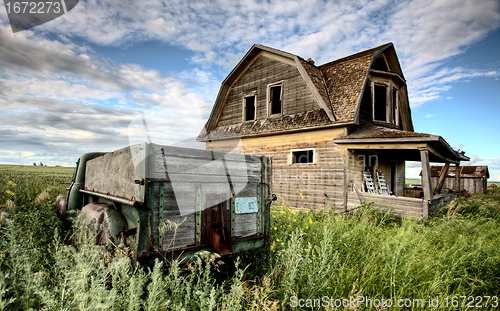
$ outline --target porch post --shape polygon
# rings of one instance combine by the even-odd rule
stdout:
[[[348,197],[349,177],[349,172],[348,168],[349,162],[349,151],[347,148],[344,153],[345,158],[344,161],[344,180],[343,199],[343,206],[344,212],[347,212],[348,206]]]
[[[434,189],[434,194],[438,194],[440,193],[447,175],[448,169],[449,171],[450,164],[451,163],[447,162],[440,173],[438,182],[435,191]]]
[[[460,162],[459,162],[455,164],[456,179],[456,183],[455,187],[456,193],[460,193],[461,189],[460,184]]]
[[[424,200],[428,201],[432,200],[433,195],[432,192],[432,186],[430,170],[429,155],[429,151],[426,149],[420,149],[421,158],[422,172],[422,186],[424,194]]]

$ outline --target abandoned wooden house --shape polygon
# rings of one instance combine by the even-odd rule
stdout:
[[[460,184],[459,189],[464,189],[469,193],[486,193],[487,187],[487,179],[490,177],[489,173],[488,166],[462,166],[460,169]],[[445,174],[445,166],[431,166],[431,170],[432,186],[434,190],[437,186],[441,175],[446,174],[442,188],[445,189],[457,189],[455,168],[451,166]]]
[[[393,45],[390,43],[318,66],[311,59],[305,60],[299,56],[261,45],[254,45],[223,82],[209,118],[197,140],[206,142],[208,149],[229,152],[238,142],[243,147],[241,151],[247,154],[270,156],[273,161],[273,192],[294,207],[321,208],[328,206],[345,210],[360,205],[360,201],[368,199],[382,206],[391,206],[394,214],[414,214],[418,217],[427,217],[430,207],[441,197],[432,193],[431,179],[429,162],[454,163],[457,167],[468,158],[452,149],[441,136],[414,132],[405,79]],[[405,161],[421,161],[424,168],[422,182],[426,199],[407,198],[402,196],[405,183]]]

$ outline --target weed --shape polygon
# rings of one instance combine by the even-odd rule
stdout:
[[[226,260],[226,265],[231,265],[231,274],[220,273],[216,264],[222,261],[201,253],[198,260],[182,266],[176,259],[169,262],[157,261],[151,269],[134,266],[126,250],[109,251],[93,243],[94,237],[78,227],[66,231],[57,217],[53,205],[58,194],[63,193],[72,171],[22,169],[0,166],[0,310],[90,310],[101,309],[124,310],[265,310],[290,309],[291,296],[306,299],[365,297],[425,299],[429,297],[497,295],[500,291],[500,190],[493,189],[484,194],[457,199],[441,209],[427,222],[398,218],[374,209],[369,203],[348,215],[327,207],[321,211],[293,210],[283,199],[271,211],[271,246],[242,254]]]

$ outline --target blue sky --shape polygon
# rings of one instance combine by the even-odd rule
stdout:
[[[156,142],[169,144],[198,135],[209,114],[221,82],[253,44],[261,44],[313,59],[320,64],[389,42],[394,42],[408,85],[415,131],[442,135],[454,148],[464,150],[471,159],[470,165],[489,165],[491,180],[500,180],[500,3],[496,0],[441,0],[391,1],[387,0],[281,1],[152,1],[94,0],[79,2],[75,8],[63,16],[33,29],[12,33],[4,6],[0,4],[0,163],[29,164],[40,161],[50,165],[72,165],[81,154],[91,151],[110,151],[148,139],[141,119],[147,120],[150,137]],[[407,163],[407,177],[417,177],[419,170],[419,163]]]

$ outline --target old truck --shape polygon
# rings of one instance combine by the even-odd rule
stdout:
[[[132,249],[134,258],[144,264],[157,257],[173,255],[177,258],[188,259],[200,251],[216,252],[222,255],[234,254],[268,245],[270,234],[270,207],[272,199],[271,158],[232,153],[226,153],[159,145],[151,143],[142,143],[107,153],[88,153],[79,158],[66,201],[60,211],[68,220],[77,217],[100,227],[96,243],[103,244],[123,242]]]

